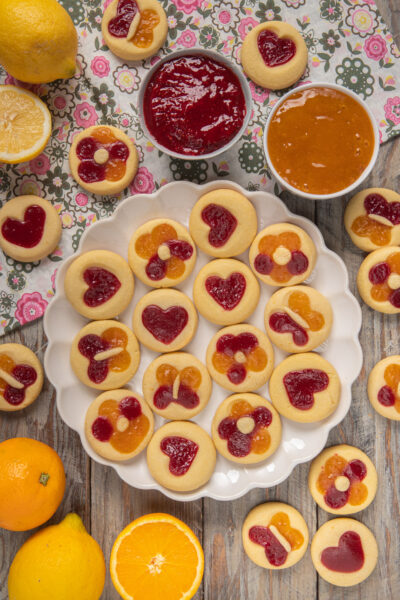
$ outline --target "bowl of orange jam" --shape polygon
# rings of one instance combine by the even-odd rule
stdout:
[[[282,97],[274,107],[268,118],[264,134],[264,148],[269,168],[273,176],[281,186],[299,196],[310,199],[326,199],[338,197],[352,191],[359,186],[371,171],[377,158],[379,147],[379,136],[377,124],[368,106],[353,92],[339,85],[326,83],[310,83],[298,87]]]

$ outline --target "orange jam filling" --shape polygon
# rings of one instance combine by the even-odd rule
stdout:
[[[386,280],[381,283],[377,283],[372,286],[370,292],[371,296],[374,300],[378,302],[382,302],[389,301],[393,291],[388,284],[388,279],[384,279]],[[391,273],[400,274],[400,253],[396,252],[389,255],[385,262],[389,267]]]
[[[368,237],[371,241],[371,242],[377,246],[382,246],[389,245],[391,240],[391,228],[368,217],[368,215],[361,215],[354,220],[351,226],[351,230],[360,237]]]
[[[289,308],[304,319],[308,324],[311,331],[317,331],[321,330],[325,323],[323,315],[319,312],[312,309],[309,298],[304,292],[295,291],[289,297],[288,304]]]
[[[0,369],[1,369],[6,372],[6,373],[11,374],[13,369],[14,369],[15,365],[14,361],[8,356],[4,354],[3,354],[1,355],[0,356]],[[7,385],[6,381],[1,378],[0,379],[0,393],[3,395],[8,384]]]
[[[199,388],[201,384],[202,378],[200,371],[195,367],[186,367],[179,372],[177,368],[168,364],[162,364],[157,368],[156,375],[157,380],[160,385],[173,386],[176,379],[179,375],[180,380],[180,384],[195,390]]]
[[[119,181],[125,175],[126,171],[126,162],[122,160],[112,159],[106,164],[105,171],[105,176],[108,181]]]
[[[267,429],[262,429],[258,431],[253,437],[251,443],[251,451],[256,454],[264,454],[268,449],[270,445],[271,441],[270,435]]]
[[[244,400],[238,400],[233,403],[231,407],[230,414],[233,417],[237,419],[243,416],[250,415],[253,409],[253,408],[250,403]]]
[[[148,48],[153,42],[153,29],[160,23],[160,19],[157,13],[154,10],[148,9],[140,12],[141,18],[140,23],[135,35],[132,40],[132,43],[136,46],[140,48]]]
[[[98,413],[100,417],[106,417],[110,423],[113,429],[113,433],[108,441],[112,445],[114,449],[121,453],[133,453],[143,440],[147,433],[150,425],[148,419],[143,413],[134,419],[129,421],[125,431],[118,431],[118,420],[123,417],[120,410],[118,401],[113,400],[106,400],[100,405]]]
[[[394,405],[393,405],[397,412],[400,412],[400,396],[398,395],[398,391],[400,383],[400,365],[392,364],[385,368],[384,379],[387,385],[392,389],[394,397]]]
[[[100,127],[96,129],[91,134],[92,139],[93,138],[97,141],[102,144],[111,144],[118,141],[118,138],[114,136],[114,135],[111,129],[107,127]]]
[[[273,267],[269,275],[273,280],[279,283],[285,283],[293,277],[293,273],[290,272],[287,265],[278,265],[273,259],[273,254],[278,247],[282,247],[285,248],[291,252],[299,251],[301,247],[301,241],[298,235],[293,232],[284,232],[278,235],[268,235],[263,237],[260,241],[258,247],[260,253],[269,256],[273,263]]]
[[[302,546],[304,542],[304,537],[300,531],[296,529],[291,527],[289,518],[287,514],[282,512],[278,512],[272,517],[268,527],[275,526],[279,532],[289,543],[293,552],[295,550]]]
[[[110,348],[123,348],[123,350],[118,354],[108,359],[108,367],[111,371],[118,372],[125,371],[129,367],[131,360],[129,353],[125,349],[128,343],[128,338],[126,333],[122,330],[116,327],[111,327],[103,332],[101,336],[109,344]]]
[[[335,484],[335,480],[339,477],[344,475],[349,477],[349,482],[348,497],[342,501],[340,505],[332,506],[335,508],[340,508],[347,502],[351,505],[356,506],[362,504],[367,498],[368,494],[368,490],[364,483],[355,479],[351,475],[351,469],[349,476],[347,470],[350,463],[338,454],[335,454],[327,459],[327,460],[322,468],[316,484],[317,490],[324,496]],[[325,498],[325,501],[328,501],[329,506],[329,498]]]

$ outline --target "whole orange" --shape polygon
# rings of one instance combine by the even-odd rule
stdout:
[[[16,531],[25,531],[36,527],[44,523],[54,514],[61,502],[65,489],[65,474],[62,462],[57,453],[48,445],[30,438],[13,438],[0,443],[0,528]]]

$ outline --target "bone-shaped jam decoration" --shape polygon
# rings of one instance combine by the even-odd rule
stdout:
[[[340,536],[338,546],[325,548],[322,552],[320,559],[322,564],[328,569],[341,573],[352,573],[361,569],[364,566],[365,558],[361,538],[357,532],[349,530],[345,532]]]
[[[370,193],[364,200],[364,207],[367,215],[361,215],[355,218],[351,226],[352,231],[357,235],[361,237],[368,237],[375,246],[381,246],[390,245],[391,239],[391,228],[400,224],[400,202],[388,202],[381,194],[375,193]]]
[[[114,449],[121,453],[126,454],[133,453],[147,435],[150,425],[149,420],[142,412],[140,403],[134,396],[127,396],[119,402],[112,400],[106,400],[99,406],[98,413],[99,416],[93,422],[91,429],[93,435],[98,441],[105,442],[109,442]]]
[[[400,365],[394,363],[387,366],[384,372],[384,377],[385,385],[380,388],[377,396],[379,403],[386,407],[394,407],[400,414]]]
[[[288,300],[288,307],[282,311],[272,313],[269,318],[269,325],[274,332],[281,333],[291,333],[294,343],[299,346],[303,346],[308,343],[309,338],[307,330],[315,332],[321,330],[325,323],[323,315],[319,312],[311,308],[309,297],[303,292],[296,291],[290,294]]]
[[[99,128],[92,132],[90,136],[83,138],[77,145],[76,150],[76,154],[80,162],[78,168],[79,177],[86,183],[90,184],[100,182],[105,180],[114,182],[122,179],[126,172],[126,165],[129,155],[129,150],[125,143],[116,138],[110,128],[104,126]]]
[[[92,308],[99,306],[106,302],[117,293],[121,286],[121,283],[115,275],[106,269],[99,267],[88,267],[83,274],[83,278],[88,287],[84,294],[83,299],[86,305]]]
[[[208,239],[210,245],[216,248],[220,248],[226,244],[237,227],[237,218],[228,210],[222,206],[214,204],[208,204],[202,211],[201,215],[202,219],[210,228]]]
[[[189,439],[178,436],[169,436],[171,437],[166,437],[160,442],[160,450],[170,458],[169,465],[169,469],[172,474],[176,476],[184,476],[190,468],[196,456],[199,449],[198,444]]]
[[[153,30],[159,24],[160,19],[156,11],[149,9],[140,12],[137,2],[134,0],[119,0],[115,17],[111,19],[108,25],[108,30],[111,35],[118,38],[125,38],[136,46],[142,48],[148,48],[153,42]]]
[[[158,367],[156,373],[156,379],[160,385],[154,394],[153,401],[155,407],[161,410],[166,409],[172,402],[176,403],[189,410],[196,408],[200,404],[200,399],[196,391],[200,387],[202,379],[200,371],[195,367],[186,367],[180,371],[175,367],[166,363]]]
[[[296,55],[296,44],[289,38],[281,38],[273,31],[267,29],[261,31],[257,37],[257,43],[258,49],[267,67],[273,68],[274,67],[278,67],[287,63]]]
[[[302,546],[304,542],[304,537],[300,531],[291,527],[289,518],[287,514],[282,512],[278,512],[272,517],[268,526],[255,526],[251,527],[248,534],[251,541],[264,547],[265,552],[268,562],[273,566],[278,567],[284,565],[290,552],[296,550]]]
[[[367,476],[367,470],[366,466],[362,461],[357,459],[348,461],[338,454],[335,454],[327,460],[322,468],[317,481],[317,490],[324,496],[324,500],[329,507],[333,509],[340,509],[348,503],[352,506],[357,506],[365,502],[368,496],[368,490],[366,486],[362,481]]]
[[[29,365],[23,364],[16,364],[14,360],[9,356],[5,354],[0,354],[0,393],[6,402],[13,406],[17,406],[23,403],[25,399],[26,388],[34,384],[37,378],[37,373],[35,369]]]
[[[304,369],[302,370],[288,372],[283,378],[283,383],[290,402],[296,409],[303,410],[310,410],[314,405],[314,394],[325,390],[329,384],[329,377],[326,372],[319,369]]]
[[[260,372],[266,367],[268,360],[266,353],[260,346],[257,338],[254,334],[244,332],[237,335],[229,334],[222,335],[217,342],[215,351],[212,358],[212,363],[214,367],[218,372],[226,375],[231,383],[236,384],[241,384],[245,379],[249,371]]]
[[[273,417],[271,412],[265,406],[260,406],[253,408],[251,404],[244,400],[238,400],[232,404],[230,415],[222,420],[218,426],[218,433],[221,439],[227,440],[227,446],[229,453],[236,457],[244,457],[252,452],[256,454],[264,454],[269,448],[271,441],[270,435],[267,429],[271,423]]]
[[[22,221],[9,217],[3,222],[1,230],[2,234],[5,240],[12,244],[25,248],[32,248],[38,245],[42,239],[46,220],[46,212],[41,206],[33,204],[26,208]]]
[[[225,279],[222,278],[216,275],[208,276],[205,282],[205,287],[209,295],[225,310],[229,311],[234,309],[241,301],[246,289],[246,279],[240,272],[233,272]]]
[[[369,280],[372,285],[370,293],[372,298],[377,302],[389,302],[396,308],[400,309],[400,252],[389,255],[384,262],[378,263],[376,264],[370,269],[368,274]]]
[[[193,248],[191,244],[186,241],[178,240],[178,234],[172,225],[165,223],[156,226],[151,233],[145,234],[139,237],[135,244],[135,252],[142,258],[148,261],[145,269],[148,277],[153,281],[159,281],[166,277],[173,279],[178,279],[185,273],[185,261],[189,260],[193,254]]]
[[[301,241],[299,236],[293,232],[284,232],[278,235],[267,235],[262,238],[258,245],[259,254],[255,257],[254,266],[255,270],[260,274],[269,276],[278,283],[286,283],[294,276],[300,275],[306,272],[309,265],[309,261],[307,257],[301,250]]]
[[[106,378],[109,372],[120,372],[124,371],[129,367],[131,360],[130,356],[126,349],[128,342],[128,338],[125,332],[117,327],[111,327],[103,332],[100,336],[93,334],[89,334],[84,336],[79,340],[78,349],[83,356],[89,360],[87,374],[90,380],[97,384],[102,383]]]

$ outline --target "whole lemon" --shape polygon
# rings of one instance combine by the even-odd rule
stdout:
[[[78,44],[77,33],[70,17],[63,7],[55,0],[0,0],[0,62],[10,75],[22,81],[30,83],[46,83],[60,78],[65,79],[73,76],[76,69],[76,57]]]
[[[87,532],[79,516],[70,512],[60,524],[47,527],[37,532],[24,543],[17,553],[11,565],[8,580],[9,600],[99,600],[104,586],[105,578],[105,560],[100,546]]]

